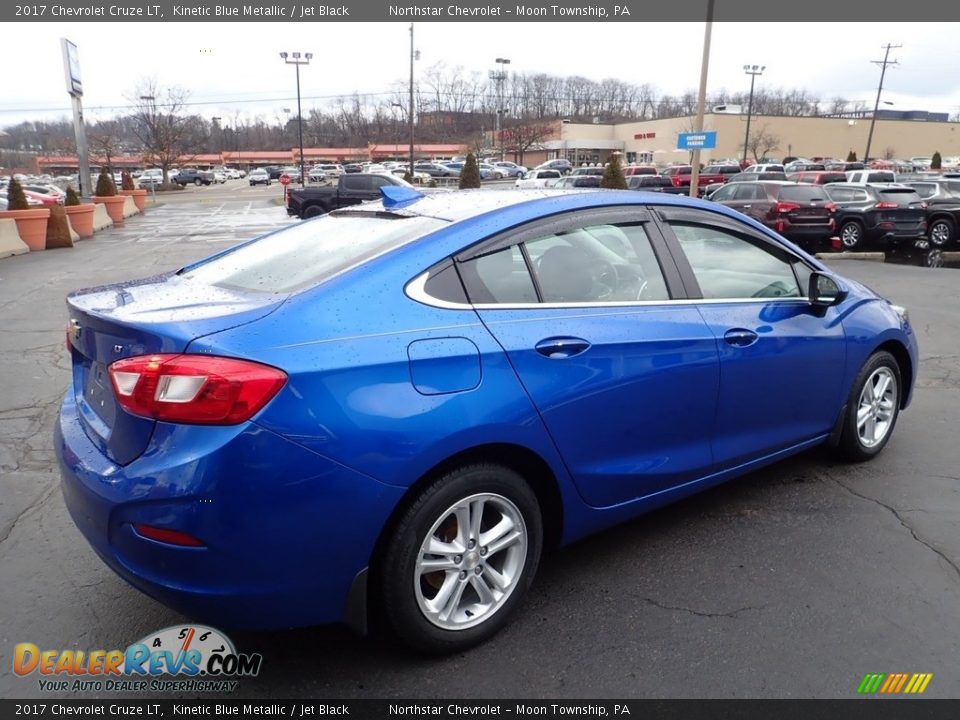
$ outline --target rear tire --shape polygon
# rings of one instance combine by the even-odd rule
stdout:
[[[303,219],[307,219],[319,216],[325,214],[326,210],[323,208],[315,205],[311,205],[303,211]]]
[[[203,184],[201,180],[201,179],[198,178],[194,180],[194,185],[198,187],[199,187]]]
[[[871,355],[858,374],[850,393],[839,448],[849,460],[860,462],[871,459],[880,453],[892,436],[899,412],[902,389],[900,368],[895,358],[889,352],[879,351]]]
[[[512,469],[492,464],[474,464],[454,469],[425,488],[401,516],[388,542],[381,566],[376,573],[385,624],[407,646],[432,655],[461,651],[488,639],[508,623],[532,583],[542,551],[543,535],[542,517],[537,498],[525,480]]]

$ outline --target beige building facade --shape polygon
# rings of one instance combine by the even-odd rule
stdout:
[[[695,117],[681,117],[668,119],[617,124],[589,124],[559,123],[558,136],[542,144],[548,158],[566,157],[576,164],[606,161],[612,151],[624,152],[627,162],[652,162],[662,166],[689,161],[690,152],[676,150],[678,133],[693,132]],[[769,157],[780,159],[787,156],[845,158],[851,150],[863,159],[870,126],[870,118],[853,119],[814,117],[751,116],[750,135],[762,132],[777,138],[776,147],[767,152]],[[960,156],[960,122],[877,119],[869,154],[875,158],[907,159],[922,156],[930,157],[937,150],[943,158]],[[742,157],[747,115],[731,114],[706,114],[703,129],[717,132],[717,148],[702,152],[702,162]]]

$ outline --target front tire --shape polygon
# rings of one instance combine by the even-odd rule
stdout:
[[[949,219],[943,218],[939,218],[930,225],[928,232],[928,238],[931,244],[936,247],[943,247],[950,243],[953,238],[954,230],[954,225]]]
[[[860,462],[871,459],[880,453],[891,437],[898,417],[902,392],[901,373],[897,361],[888,351],[877,351],[870,357],[861,369],[854,383],[848,401],[845,420],[839,448],[851,461]]]
[[[843,249],[848,251],[853,250],[860,246],[863,240],[864,231],[862,225],[856,221],[848,221],[841,226],[839,233]]]
[[[512,469],[492,464],[476,464],[455,469],[428,486],[402,515],[387,546],[379,574],[383,614],[388,628],[408,646],[433,655],[460,651],[487,640],[509,622],[532,582],[538,566],[543,544],[542,516],[536,496],[525,480]]]

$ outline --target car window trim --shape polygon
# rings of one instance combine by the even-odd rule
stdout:
[[[441,260],[410,280],[404,287],[405,295],[418,302],[443,309],[546,309],[661,305],[688,300],[687,289],[667,243],[653,215],[647,206],[619,205],[592,209],[586,212],[566,211],[512,228],[479,241],[466,249]],[[608,301],[565,303],[457,303],[436,298],[426,293],[425,286],[431,274],[440,272],[451,259],[464,288],[465,295],[469,298],[459,267],[464,262],[520,245],[523,258],[539,301],[544,297],[525,246],[527,241],[572,228],[583,227],[590,224],[639,224],[643,225],[669,294],[670,299],[650,301]]]

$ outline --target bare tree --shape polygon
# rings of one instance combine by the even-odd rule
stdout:
[[[134,131],[144,148],[144,162],[161,167],[164,185],[169,183],[169,169],[183,156],[195,152],[197,137],[196,123],[183,113],[189,94],[185,89],[177,87],[161,88],[154,78],[142,80],[130,99],[134,106]]]
[[[781,139],[770,131],[766,125],[757,127],[756,131],[751,134],[747,143],[747,149],[753,156],[755,161],[759,163],[766,155],[769,152],[778,148],[780,144]]]
[[[516,163],[523,166],[524,153],[543,143],[547,139],[554,135],[555,127],[553,123],[538,121],[526,121],[518,120],[512,122],[501,131],[499,143],[505,150],[514,154]]]
[[[90,146],[94,153],[104,160],[103,165],[112,173],[112,166],[111,159],[122,152],[122,144],[119,125],[118,121],[102,121],[97,124],[97,130],[90,135]]]

